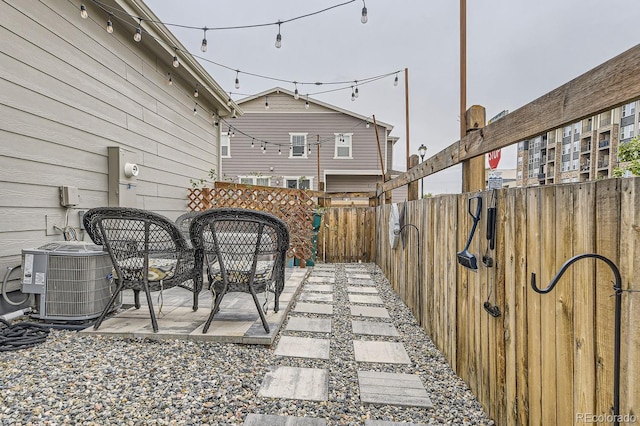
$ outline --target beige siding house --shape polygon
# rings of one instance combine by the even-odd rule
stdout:
[[[293,92],[282,88],[275,88],[238,101],[244,113],[240,118],[222,120],[222,135],[221,152],[223,166],[221,179],[234,182],[281,187],[317,189],[323,184],[327,192],[350,192],[373,191],[382,179],[380,153],[385,173],[390,173],[393,160],[393,147],[398,138],[389,135],[394,126],[376,120],[380,144],[379,148],[372,119],[305,96],[295,99]]]
[[[60,228],[74,227],[82,239],[79,213],[95,206],[120,205],[149,209],[174,218],[186,210],[187,191],[191,179],[203,176],[212,168],[219,169],[219,128],[214,125],[213,113],[230,116],[235,103],[228,105],[224,91],[162,24],[154,24],[156,17],[140,0],[103,0],[99,3],[84,1],[89,16],[81,18],[79,1],[57,0],[9,0],[0,2],[0,175],[0,269],[20,263],[22,249],[38,247],[48,242],[63,240]],[[142,40],[135,43],[133,36],[139,23],[137,16],[144,18]],[[106,31],[106,23],[112,11],[113,34]],[[65,191],[67,208],[61,204],[61,186]],[[180,60],[177,68],[172,65],[174,54]],[[193,96],[197,84],[199,97]]]

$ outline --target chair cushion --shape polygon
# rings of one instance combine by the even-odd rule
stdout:
[[[169,279],[175,275],[176,259],[149,258],[148,281],[152,282]],[[142,280],[141,272],[144,262],[144,258],[140,257],[126,259],[120,262],[120,266],[126,279],[133,280]],[[113,275],[116,276],[115,270]]]
[[[229,283],[228,292],[249,292],[248,284],[249,280],[251,267],[242,262],[235,264],[227,265],[227,272]],[[256,265],[256,270],[253,283],[255,292],[259,293],[264,291],[267,283],[271,281],[273,266],[273,261],[258,261]],[[216,262],[210,266],[210,273],[215,285],[216,291],[220,291],[223,287],[223,277],[218,262]]]

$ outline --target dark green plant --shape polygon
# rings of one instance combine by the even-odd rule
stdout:
[[[194,179],[190,179],[190,183],[192,188],[196,188],[213,187],[214,184],[217,178],[217,171],[213,168],[208,171],[207,178]]]
[[[618,158],[621,163],[628,163],[620,167],[616,167],[613,171],[614,177],[622,177],[628,172],[635,176],[640,176],[640,141],[637,136],[630,141],[623,144],[619,144],[618,149]]]

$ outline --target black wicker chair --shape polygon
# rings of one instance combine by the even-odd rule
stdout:
[[[101,207],[88,210],[84,217],[84,227],[95,244],[102,245],[110,254],[114,267],[114,277],[117,281],[117,287],[109,302],[93,327],[97,330],[117,298],[118,293],[124,289],[132,289],[134,293],[135,307],[140,308],[139,294],[141,290],[145,292],[154,332],[159,331],[150,292],[171,288],[177,286],[187,289],[193,293],[193,310],[198,310],[198,296],[202,286],[202,268],[196,269],[195,252],[177,226],[167,218],[155,213],[139,209],[119,207]]]
[[[265,331],[269,333],[269,326],[256,294],[264,293],[266,298],[269,292],[274,292],[274,312],[279,310],[279,297],[284,287],[286,253],[289,247],[289,232],[285,223],[271,214],[252,210],[232,208],[217,208],[200,213],[192,221],[190,229],[191,240],[196,250],[196,262],[207,262],[207,273],[210,287],[214,293],[214,305],[202,333],[207,332],[225,294],[232,292],[241,292],[250,293],[258,310]]]
[[[179,216],[175,221],[176,225],[185,238],[189,244],[191,244],[189,231],[192,220],[202,212],[196,211],[190,211]]]

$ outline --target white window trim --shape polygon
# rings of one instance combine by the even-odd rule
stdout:
[[[271,181],[273,177],[271,176],[256,176],[250,175],[252,176],[246,175],[239,175],[238,178],[238,182],[241,184],[247,184],[245,183],[241,183],[242,179],[249,179],[252,181],[251,185],[258,185],[257,180],[258,178],[263,179],[268,179],[270,183],[266,186],[271,186]]]
[[[333,159],[342,160],[353,159],[353,133],[334,133],[335,137],[334,148],[334,155]],[[342,156],[338,156],[338,141],[341,136],[348,136],[349,138],[349,156],[347,157]]]
[[[228,132],[223,132],[222,134],[221,132],[220,154],[221,158],[231,158],[231,139],[228,134]],[[222,148],[223,146],[222,141],[225,139],[222,137],[226,137],[227,142],[226,147],[227,145],[227,155],[222,155]]]
[[[308,158],[308,154],[307,156],[308,150],[308,133],[289,133],[290,139],[289,159],[290,158],[296,159],[301,158]],[[295,136],[304,136],[305,140],[303,155],[301,156],[294,156],[293,153],[293,144],[292,137]]]
[[[282,186],[283,188],[287,188],[287,180],[294,180],[299,181],[302,176],[283,176],[282,179]],[[308,189],[313,190],[313,187],[314,189],[313,182],[314,178],[305,176],[305,179],[309,180],[310,188]]]

